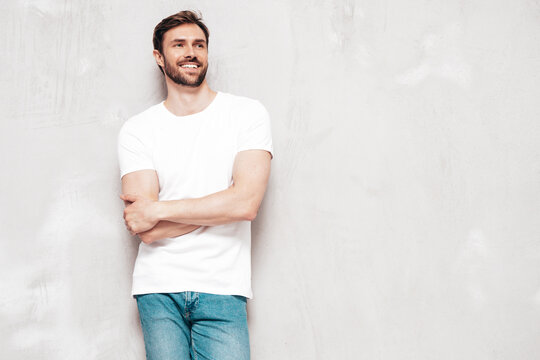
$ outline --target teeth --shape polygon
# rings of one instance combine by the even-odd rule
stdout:
[[[195,68],[199,67],[197,65],[189,64],[185,64],[185,65],[180,66],[182,67],[191,68]]]

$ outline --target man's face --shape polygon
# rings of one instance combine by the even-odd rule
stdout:
[[[208,54],[207,45],[204,33],[196,24],[185,24],[171,29],[164,34],[163,39],[163,58],[164,64],[163,69],[166,75],[177,84],[192,87],[197,87],[201,85],[205,78],[208,66]]]

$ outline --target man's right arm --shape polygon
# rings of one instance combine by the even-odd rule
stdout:
[[[177,237],[191,232],[201,227],[197,225],[184,224],[167,221],[160,221],[155,227],[148,231],[137,234],[143,243],[150,244],[158,240],[169,238]]]
[[[159,193],[159,183],[157,174],[155,170],[148,169],[131,172],[122,177],[122,194],[135,194],[157,201]],[[160,221],[151,229],[138,235],[143,242],[147,244],[166,238],[180,236],[192,232],[201,226],[195,225],[185,224],[166,221]],[[125,201],[127,207],[130,203]]]

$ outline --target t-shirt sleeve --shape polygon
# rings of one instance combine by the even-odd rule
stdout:
[[[255,101],[247,110],[243,117],[243,119],[239,133],[237,151],[250,150],[265,150],[270,152],[271,156],[274,157],[271,130],[270,117],[268,112],[264,106],[258,101]]]
[[[147,138],[149,134],[145,134],[144,130],[132,124],[126,122],[121,129],[118,136],[118,154],[120,171],[121,177],[128,173],[140,170],[149,169],[155,169],[152,157],[151,145]]]

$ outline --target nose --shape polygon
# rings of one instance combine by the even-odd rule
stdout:
[[[187,58],[193,58],[194,56],[194,50],[192,46],[191,45],[187,45],[189,46],[186,46],[186,51],[184,55]]]

